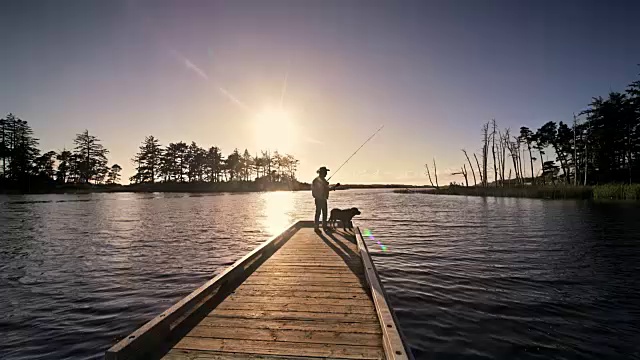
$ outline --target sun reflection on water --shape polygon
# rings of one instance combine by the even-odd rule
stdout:
[[[264,204],[262,218],[262,228],[272,236],[279,234],[287,226],[294,220],[295,216],[293,216],[294,204],[293,192],[277,191],[275,192],[266,192],[261,195]]]

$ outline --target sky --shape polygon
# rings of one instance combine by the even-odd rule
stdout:
[[[495,118],[499,126],[517,132],[520,126],[538,127],[549,120],[571,122],[573,113],[585,109],[592,97],[623,90],[640,73],[640,1],[492,1],[488,0],[410,1],[195,1],[43,1],[0,1],[0,114],[13,113],[31,124],[44,151],[73,147],[74,135],[86,129],[100,138],[109,151],[109,161],[122,165],[124,180],[133,174],[132,158],[146,135],[155,135],[161,143],[194,141],[202,147],[219,146],[226,156],[235,148],[255,153],[262,149],[290,153],[300,160],[298,179],[312,181],[317,168],[324,165],[334,170],[380,126],[385,126],[332,180],[343,183],[387,183],[428,184],[423,165],[436,159],[440,184],[463,179],[450,174],[466,162],[461,149],[480,154],[481,124]]]

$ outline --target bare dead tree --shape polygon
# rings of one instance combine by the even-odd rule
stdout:
[[[470,166],[470,170],[471,169],[474,181],[474,186],[478,185],[477,184],[475,173],[474,169],[471,162],[465,149],[462,149],[462,151],[464,154]]]
[[[500,186],[504,186],[504,179],[502,175],[501,168],[501,162],[502,164],[501,157],[501,138],[502,136],[500,130],[498,130],[496,135],[497,135],[496,155],[496,159],[497,177],[496,182],[499,177],[500,181]]]
[[[577,186],[577,184],[579,176],[579,167],[577,154],[577,150],[576,133],[577,119],[575,113],[573,113],[573,136],[574,158],[573,160],[574,164],[574,186]]]
[[[497,131],[497,125],[495,119],[492,119],[492,122],[493,130],[491,134],[491,138],[492,146],[491,144],[493,159],[494,179],[494,183],[497,188],[498,184],[498,175],[496,157],[496,152],[495,139]]]
[[[514,140],[518,141],[517,142],[518,150],[518,162],[520,178],[521,183],[523,184],[525,183],[525,179],[523,161],[524,156],[525,152],[525,147],[524,149],[522,140],[514,136]]]
[[[514,174],[515,172],[515,178],[516,182],[519,182],[519,172],[517,160],[518,156],[518,151],[517,146],[515,142],[508,142],[509,146],[508,147],[509,152],[512,159]]]
[[[466,165],[464,164],[463,163],[463,167],[460,172],[455,172],[451,173],[452,176],[459,175],[463,175],[463,176],[465,180],[466,187],[467,187],[469,186],[468,182],[468,178],[467,174]]]
[[[522,147],[522,140],[515,136],[514,135],[514,140],[517,146],[517,157],[518,171],[520,175],[520,181],[523,185],[525,182],[525,177],[523,174],[523,167],[522,160],[523,156],[520,154],[524,154],[524,150]]]
[[[488,150],[489,144],[489,122],[483,125],[482,131],[483,139],[483,150],[482,154],[483,166],[482,176],[483,186],[488,186],[487,171]]]
[[[504,182],[505,177],[506,163],[506,149],[508,146],[508,141],[510,129],[508,127],[505,131],[505,135],[501,137],[500,145],[501,143],[501,150],[500,148],[501,157],[500,155],[501,161],[500,165],[501,167],[501,176]]]
[[[439,188],[437,173],[437,170],[435,158],[433,158],[434,168],[434,174],[436,182],[436,188],[440,189]]]
[[[432,187],[435,187],[432,180],[429,169],[429,167],[428,162],[426,165],[425,163],[426,175],[427,175]]]
[[[587,180],[588,160],[588,151],[587,153],[588,147],[588,135],[589,137],[591,130],[591,126],[589,121],[589,128],[584,140],[585,145],[585,149],[584,154],[585,152],[584,159],[585,168],[584,171],[584,186],[588,185],[587,184]]]
[[[469,187],[468,177],[468,173],[466,168],[466,164],[463,164],[463,168],[462,169],[465,180],[466,187]]]
[[[481,184],[485,185],[484,184],[483,176],[479,162],[475,153],[474,152],[474,157],[476,162],[479,175],[481,182]]]

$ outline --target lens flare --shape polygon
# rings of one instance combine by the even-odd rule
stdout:
[[[387,250],[387,246],[383,244],[378,240],[374,237],[370,229],[368,229],[364,228],[362,233],[368,240],[375,241],[380,247],[383,252],[386,252]]]

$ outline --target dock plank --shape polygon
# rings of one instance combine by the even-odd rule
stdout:
[[[313,298],[314,299],[324,298],[337,299],[355,299],[365,301],[370,301],[370,298],[368,294],[360,294],[349,292],[334,292],[319,290],[314,291],[308,288],[295,290],[288,290],[270,289],[255,287],[247,287],[236,291],[235,292],[236,295],[256,296],[277,297]]]
[[[220,308],[213,311],[210,315],[216,315],[222,317],[247,318],[251,319],[252,318],[277,319],[282,320],[316,320],[321,319],[329,321],[367,322],[376,322],[377,318],[375,314],[345,313],[321,313],[298,311],[272,311],[262,310],[264,311],[254,310],[249,311],[245,310],[225,309]]]
[[[287,272],[281,271],[272,271],[271,274],[264,272],[257,272],[253,275],[253,279],[258,279],[262,278],[267,279],[276,278],[280,278],[304,280],[318,280],[339,279],[347,281],[360,281],[364,279],[364,278],[353,275],[335,272],[315,273],[301,273],[295,274]]]
[[[165,355],[164,360],[235,360],[239,359],[252,360],[272,360],[276,359],[287,360],[309,360],[314,359],[306,356],[301,357],[297,356],[280,356],[257,354],[236,353],[212,351],[190,350],[176,349],[172,349],[169,353]],[[343,358],[331,358],[334,359],[345,359]]]
[[[355,288],[360,291],[361,287],[361,283],[358,281],[343,281],[340,279],[313,279],[315,280],[307,279],[285,278],[274,278],[270,279],[260,278],[253,278],[247,280],[244,284],[251,285],[280,286],[325,286],[334,288],[337,287]]]
[[[346,305],[324,304],[302,304],[293,302],[291,303],[272,303],[266,302],[256,303],[233,301],[226,301],[218,307],[219,309],[236,310],[245,310],[252,311],[256,310],[275,311],[286,311],[305,312],[326,313],[349,314],[375,314],[375,307],[372,305]]]
[[[350,359],[378,359],[383,358],[384,354],[382,347],[372,346],[359,346],[347,345],[327,344],[305,343],[302,347],[301,343],[293,342],[259,341],[253,340],[222,339],[185,336],[173,349],[194,350],[209,350],[213,351],[255,354],[274,355],[284,355],[322,357],[340,357]]]
[[[331,331],[355,333],[381,334],[381,329],[377,322],[364,323],[366,322],[346,322],[324,321],[321,319],[316,321],[310,320],[276,320],[260,319],[232,318],[209,316],[202,320],[201,326],[210,326],[238,328],[265,329],[286,330],[319,331]]]
[[[333,292],[353,294],[366,294],[364,291],[360,292],[356,292],[357,288],[343,287],[333,286],[333,287],[318,285],[301,285],[299,286],[283,284],[244,284],[239,287],[236,293],[249,290],[263,290],[283,291],[324,292]]]
[[[303,266],[264,266],[264,268],[261,267],[256,273],[258,276],[271,273],[275,276],[303,276],[302,274],[309,276],[336,276],[356,278],[362,279],[364,277],[360,275],[352,273],[345,273],[341,271],[335,271],[335,269],[305,267]]]
[[[281,341],[307,343],[318,343],[372,346],[382,346],[381,337],[376,334],[329,331],[310,331],[298,330],[254,329],[242,327],[230,332],[228,328],[213,326],[199,326],[190,332],[187,336],[226,339],[251,340],[274,341]]]
[[[253,303],[282,303],[289,304],[293,303],[297,304],[326,305],[365,306],[363,303],[362,298],[355,299],[349,298],[346,299],[342,298],[323,298],[287,296],[257,296],[245,295],[239,296],[233,295],[228,298],[228,302]]]
[[[317,259],[311,259],[307,261],[297,258],[293,257],[289,259],[281,259],[277,263],[278,265],[291,266],[302,266],[312,268],[324,268],[322,269],[332,268],[336,270],[343,269],[348,269],[350,265],[363,269],[362,263],[355,261],[347,261],[323,262]],[[271,263],[265,264],[270,265]]]

